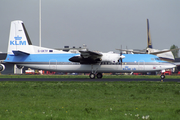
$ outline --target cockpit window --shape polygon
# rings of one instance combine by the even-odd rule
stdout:
[[[159,58],[155,58],[155,60],[159,61],[161,59]]]

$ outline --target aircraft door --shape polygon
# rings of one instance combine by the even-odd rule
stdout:
[[[57,60],[56,59],[53,59],[49,60],[49,69],[52,70],[56,70],[57,68]]]
[[[138,69],[141,70],[145,70],[145,61],[144,60],[140,60],[139,62],[138,60]]]

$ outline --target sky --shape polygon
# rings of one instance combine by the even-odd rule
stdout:
[[[147,46],[147,30],[146,19],[149,19],[151,36],[153,48],[161,50],[164,49],[169,49],[173,45],[180,47],[180,0],[41,0],[41,40],[42,38],[41,45],[42,47],[53,48],[63,48],[64,46],[77,47],[82,47],[83,44],[86,44],[89,50],[106,52],[111,51],[118,52],[115,48],[120,48],[137,49],[145,49]],[[0,0],[0,51],[7,52],[8,41],[9,37],[10,26],[10,22],[16,20],[22,20],[25,25],[33,45],[39,46],[39,0]]]

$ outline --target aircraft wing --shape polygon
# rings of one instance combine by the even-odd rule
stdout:
[[[179,50],[180,48],[176,48],[178,49],[172,49],[166,50],[155,52],[151,52],[151,54],[155,55],[163,53],[172,51],[177,50]]]
[[[177,50],[179,50],[180,48],[176,48],[178,49],[173,49],[169,50],[171,49],[167,50],[165,50],[154,52],[149,53],[155,55],[159,54],[172,51]],[[118,50],[123,51],[132,52],[136,54],[146,54],[146,52],[141,51],[137,51],[124,49],[115,49]]]
[[[101,61],[101,57],[104,56],[100,53],[91,51],[78,51],[81,53],[82,61],[83,61],[82,64],[83,62],[89,64],[96,63],[100,61]]]
[[[142,49],[142,51],[137,51],[124,49],[115,49],[121,51],[132,52],[136,54],[145,54],[145,51],[144,53]]]
[[[104,56],[100,53],[91,51],[78,51],[80,52],[80,56],[74,56],[69,59],[71,62],[78,62],[82,64],[95,64],[101,61],[101,57]]]
[[[176,65],[176,66],[180,66],[180,62],[174,62],[172,63]]]
[[[81,53],[81,57],[86,58],[96,59],[101,57],[103,55],[101,53],[90,51],[78,51]]]

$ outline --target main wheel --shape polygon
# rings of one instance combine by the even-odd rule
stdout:
[[[97,73],[97,78],[100,79],[101,79],[103,75],[101,74],[103,73]]]
[[[95,78],[95,74],[94,73],[90,73],[89,77],[91,78],[89,79],[94,79]]]

